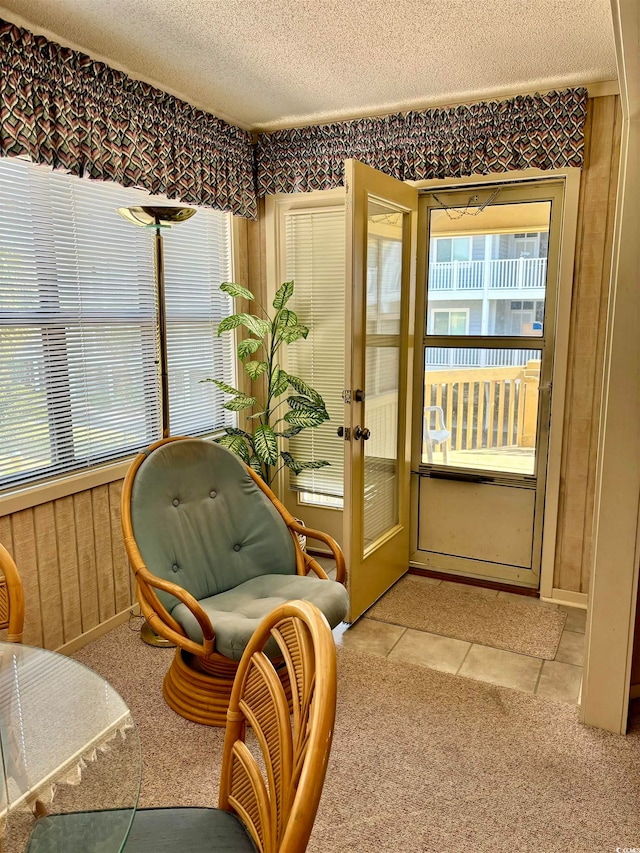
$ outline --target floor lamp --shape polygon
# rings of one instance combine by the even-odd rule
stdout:
[[[159,357],[158,364],[161,387],[162,438],[168,438],[170,433],[167,352],[166,325],[166,310],[164,276],[164,259],[162,230],[185,221],[193,216],[196,212],[195,208],[185,207],[157,206],[120,207],[117,212],[131,223],[144,228],[154,230],[154,259],[159,341]],[[174,644],[154,632],[145,620],[141,630],[141,637],[149,646],[173,646]]]

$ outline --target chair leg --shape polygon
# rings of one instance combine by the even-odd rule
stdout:
[[[433,461],[433,446],[431,442],[427,442],[427,459],[428,463],[432,463]]]
[[[443,460],[444,464],[448,464],[448,440],[447,440],[442,444]]]

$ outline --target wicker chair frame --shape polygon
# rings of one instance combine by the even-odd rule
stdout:
[[[155,576],[145,564],[135,540],[131,518],[131,495],[137,472],[150,453],[167,443],[187,439],[181,436],[158,440],[134,459],[127,473],[122,490],[121,513],[124,542],[128,557],[137,582],[137,597],[142,613],[153,631],[177,646],[175,656],[163,683],[163,694],[170,707],[183,717],[202,724],[224,727],[234,678],[239,664],[217,652],[215,646],[215,627],[196,599],[187,591],[178,585]],[[297,575],[305,575],[312,571],[320,578],[328,579],[327,575],[314,558],[300,548],[298,533],[323,543],[331,550],[337,566],[336,580],[343,584],[345,579],[345,565],[343,553],[336,541],[326,533],[301,525],[278,499],[274,493],[249,466],[244,466],[255,483],[273,504],[287,525],[294,544]],[[167,592],[189,608],[202,629],[203,639],[202,644],[191,640],[184,630],[161,603],[156,590]]]
[[[228,711],[219,798],[219,808],[237,813],[249,831],[260,853],[300,853],[306,849],[321,795],[332,740],[336,706],[336,651],[330,628],[322,613],[310,602],[292,601],[281,605],[265,618],[247,646],[237,673]],[[270,636],[274,637],[281,650],[292,696],[288,703],[282,676],[262,650]],[[246,736],[249,727],[256,739],[252,750],[247,745]]]
[[[25,610],[23,588],[19,573],[16,564],[6,548],[0,544],[0,629],[8,629],[6,638],[9,642],[22,643]]]

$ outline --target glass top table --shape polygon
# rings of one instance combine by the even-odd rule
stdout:
[[[141,778],[141,757],[137,729],[126,704],[110,684],[92,670],[75,660],[53,652],[12,643],[0,642],[0,741],[2,765],[0,779],[0,824],[2,853],[14,853],[65,850],[70,828],[80,849],[86,853],[120,853],[124,846],[137,805]],[[40,815],[34,836],[35,815]],[[64,824],[55,815],[65,815]]]

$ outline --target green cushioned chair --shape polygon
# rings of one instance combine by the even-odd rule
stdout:
[[[261,619],[277,605],[292,599],[308,600],[319,608],[332,628],[345,618],[349,600],[344,585],[344,559],[338,544],[327,534],[301,526],[257,475],[228,449],[204,439],[175,438],[158,441],[134,460],[125,480],[122,498],[122,520],[126,549],[137,580],[138,601],[150,627],[160,636],[177,645],[176,654],[164,682],[164,698],[173,709],[187,719],[223,727],[233,679],[242,653]],[[316,561],[301,548],[298,538],[300,532],[329,546],[337,565],[336,581],[330,580]],[[266,651],[277,656],[278,650],[273,643]]]
[[[305,853],[322,791],[333,734],[336,705],[336,652],[329,624],[316,607],[308,602],[292,601],[278,607],[264,619],[248,643],[238,668],[228,710],[218,808],[190,808],[144,809],[136,812],[123,853]],[[38,818],[25,853],[86,853],[90,850],[115,849],[125,836],[132,815],[127,809],[50,815]],[[277,657],[285,662],[279,673],[265,650],[269,644],[277,650]],[[254,736],[247,739],[248,728]]]

